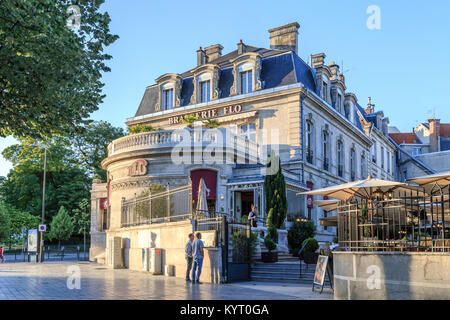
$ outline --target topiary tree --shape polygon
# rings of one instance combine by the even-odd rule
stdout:
[[[52,241],[54,239],[58,240],[58,245],[60,248],[60,242],[63,241],[68,240],[71,236],[74,230],[74,224],[72,219],[69,215],[66,209],[62,206],[61,206],[56,216],[53,217],[50,227],[49,237]]]
[[[313,238],[307,238],[309,239],[305,239],[302,244],[302,247],[305,246],[304,250],[305,252],[309,252],[314,253],[318,248],[319,250],[319,245],[317,240]],[[305,245],[306,243],[306,247]]]
[[[286,217],[288,205],[286,195],[286,189],[285,180],[281,170],[281,162],[279,157],[278,157],[272,152],[270,166],[273,166],[276,161],[278,162],[278,170],[276,174],[267,174],[265,178],[265,186],[264,186],[266,206],[266,210],[268,210],[267,218],[266,222],[269,233],[273,241],[277,242],[277,229],[281,228]]]
[[[313,221],[309,221],[305,222],[301,221],[295,221],[291,228],[289,229],[287,237],[288,237],[288,243],[290,250],[291,254],[297,256],[300,249],[305,239],[312,238],[316,235],[316,227]]]

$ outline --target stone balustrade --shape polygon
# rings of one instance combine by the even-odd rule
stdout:
[[[206,129],[197,129],[185,128],[178,130],[167,130],[148,132],[130,135],[114,140],[108,147],[108,155],[109,157],[128,152],[150,149],[171,148],[178,146],[183,147],[190,145],[194,147],[199,145],[203,147],[209,146],[213,147],[230,148],[238,153],[250,155],[250,158],[257,158],[259,153],[259,148],[258,144],[236,134],[224,128]]]

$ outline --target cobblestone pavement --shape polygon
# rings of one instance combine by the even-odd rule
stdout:
[[[332,291],[326,288],[322,294],[311,292],[311,285],[295,284],[285,284],[250,282],[217,285],[209,284],[192,285],[187,283],[182,279],[160,276],[154,276],[143,272],[127,270],[111,270],[102,265],[84,262],[47,262],[42,264],[16,263],[10,263],[0,264],[0,300],[10,300],[23,299],[27,300],[44,299],[81,300],[104,299],[137,299],[210,300],[271,300],[280,299],[285,300],[302,299],[332,299]],[[76,286],[76,281],[71,281],[71,270],[79,270],[80,278],[80,289],[69,289],[68,282],[70,287]]]

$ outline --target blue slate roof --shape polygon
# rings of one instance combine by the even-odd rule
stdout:
[[[317,93],[315,79],[315,72],[300,58],[292,51],[258,48],[247,46],[247,51],[258,52],[261,56],[261,70],[260,79],[262,83],[262,89],[267,89],[284,86],[297,83],[302,83],[307,89]],[[230,96],[230,90],[234,80],[230,60],[237,57],[237,51],[234,51],[211,62],[219,65],[220,69],[218,86],[219,90],[219,98],[225,98]],[[159,95],[158,90],[158,86],[150,86],[146,90],[135,116],[140,116],[155,112],[155,107]],[[190,100],[194,89],[193,78],[191,72],[187,71],[181,75],[183,78],[181,92],[181,106],[186,106],[190,104]]]

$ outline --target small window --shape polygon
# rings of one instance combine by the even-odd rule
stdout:
[[[173,98],[174,90],[172,89],[166,89],[168,90],[163,90],[162,101],[163,110],[168,110],[173,109]]]
[[[376,147],[376,143],[374,140],[373,143],[371,150],[372,156],[372,162],[375,163],[377,162],[376,155],[377,148]]]
[[[414,156],[421,155],[422,153],[422,148],[418,147],[415,147],[413,150],[413,154]]]
[[[200,83],[200,93],[201,101],[202,103],[211,101],[210,100],[210,89],[211,91],[210,84],[210,80],[205,81],[201,82]]]
[[[381,168],[385,169],[384,168],[385,164],[385,155],[384,148],[382,145],[381,150]]]
[[[241,87],[241,94],[245,94],[253,92],[252,91],[252,71],[246,71],[240,73]]]
[[[328,132],[324,131],[323,134],[323,169],[327,171],[329,170],[329,137]]]
[[[322,97],[326,102],[327,100],[327,98],[328,86],[326,82],[323,82],[323,88]]]
[[[338,141],[337,146],[337,151],[338,169],[338,175],[339,177],[343,177],[344,172],[344,166],[343,164],[344,160],[343,149],[343,145],[342,141]]]
[[[252,141],[252,142],[256,142],[256,127],[255,123],[248,123],[250,124],[245,124],[240,127],[240,135],[246,139]]]
[[[342,97],[339,93],[337,99],[337,104],[336,108],[339,112],[341,110],[342,102]]]
[[[306,159],[308,163],[313,164],[313,127],[311,122],[307,121],[306,124]]]

